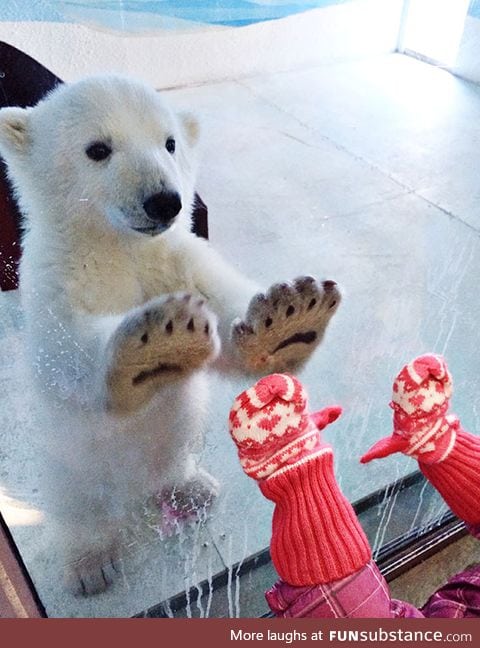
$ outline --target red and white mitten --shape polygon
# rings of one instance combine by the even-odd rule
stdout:
[[[341,407],[329,407],[310,415],[307,409],[307,396],[300,382],[292,376],[284,374],[273,374],[262,379],[236,398],[228,420],[230,433],[237,447],[241,465],[246,474],[258,481],[262,493],[276,504],[272,521],[271,556],[276,569],[282,579],[292,585],[311,585],[339,580],[363,567],[371,558],[370,547],[351,506],[341,492],[334,476],[332,447],[321,440],[319,431],[341,415]]]
[[[455,514],[470,524],[480,524],[480,438],[462,429],[459,419],[453,414],[448,414],[449,403],[452,392],[452,379],[445,361],[440,355],[428,354],[416,358],[401,370],[394,382],[391,406],[394,411],[394,429],[392,435],[377,442],[361,459],[362,464],[397,452],[401,452],[418,460],[421,471],[440,493]]]
[[[254,479],[261,480],[307,456],[314,454],[322,445],[318,431],[337,419],[341,413],[341,407],[330,407],[311,415],[307,411],[307,395],[301,383],[295,377],[285,374],[273,374],[259,380],[256,384],[237,397],[231,410],[229,418],[229,427],[232,438],[237,446],[240,462],[245,473]]]
[[[376,443],[361,459],[361,463],[367,463],[373,459],[385,457],[396,452],[401,452],[428,464],[440,462],[446,458],[452,450],[459,425],[456,415],[447,415],[452,389],[452,380],[445,361],[440,355],[428,354],[414,359],[399,372],[393,384],[393,396],[390,405],[394,411],[393,422],[394,431],[392,435]]]

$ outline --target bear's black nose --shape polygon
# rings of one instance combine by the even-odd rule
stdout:
[[[151,195],[143,204],[143,207],[149,218],[157,223],[166,225],[172,221],[174,217],[178,214],[182,207],[181,199],[178,193],[165,191]]]

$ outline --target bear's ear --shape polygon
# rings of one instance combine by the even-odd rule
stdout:
[[[200,132],[200,127],[198,122],[195,116],[190,113],[184,113],[186,112],[180,114],[180,119],[183,126],[186,134],[187,140],[190,146],[196,145],[198,141]]]
[[[0,110],[0,152],[2,149],[7,153],[23,153],[27,148],[30,142],[29,125],[29,110],[17,107],[8,107]]]

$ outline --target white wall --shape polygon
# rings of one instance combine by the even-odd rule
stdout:
[[[403,34],[401,51],[407,51],[414,52],[429,60],[435,61],[444,66],[451,67],[454,63],[463,32],[465,19],[469,5],[469,0],[409,0],[406,4],[407,8],[405,23],[403,27]]]
[[[475,82],[480,83],[480,19],[469,15],[466,19],[464,30],[456,61],[453,67],[453,72],[464,78]]]
[[[392,51],[396,49],[403,0],[355,0],[350,2],[310,11],[280,20],[265,22],[241,28],[213,28],[185,33],[159,32],[143,35],[126,35],[116,32],[100,30],[76,24],[41,22],[0,22],[0,38],[26,52],[48,67],[61,78],[68,81],[90,74],[108,71],[125,73],[142,78],[158,88],[172,87],[214,81],[331,62]]]
[[[475,82],[480,83],[480,0],[407,0],[406,20],[403,26],[400,47],[400,51],[409,51],[436,62],[461,77]]]

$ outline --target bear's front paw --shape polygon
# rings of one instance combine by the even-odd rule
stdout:
[[[335,282],[328,280],[320,283],[310,276],[296,278],[292,283],[275,284],[264,294],[258,294],[251,300],[244,320],[236,320],[232,326],[232,341],[241,362],[247,371],[269,373],[288,370],[293,371],[303,364],[322,340],[327,326],[341,300],[341,295]]]
[[[126,316],[115,333],[110,343],[110,362],[106,378],[107,392],[107,408],[112,413],[126,413],[134,411],[147,402],[162,385],[174,381],[203,366],[217,356],[220,348],[216,318],[205,305],[205,301],[182,292],[153,300]]]

